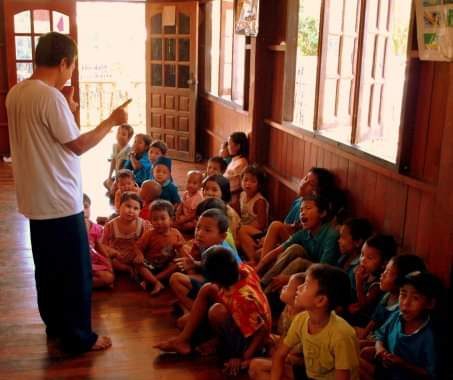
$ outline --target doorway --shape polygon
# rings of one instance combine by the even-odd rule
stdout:
[[[146,133],[146,93],[145,48],[146,38],[145,3],[117,2],[77,2],[76,12],[77,16],[79,58],[78,56],[80,100],[80,125],[82,133],[95,128],[101,120],[107,118],[113,109],[129,98],[134,99],[128,107],[129,123],[134,129],[134,133]],[[109,215],[111,211],[102,182],[107,178],[109,167],[108,159],[111,154],[112,146],[115,142],[116,127],[99,145],[82,156],[83,191],[88,194],[92,201],[92,217]]]

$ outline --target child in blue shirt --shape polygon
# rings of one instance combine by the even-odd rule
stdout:
[[[160,140],[156,140],[152,141],[149,147],[148,153],[148,157],[151,165],[150,166],[150,179],[154,179],[153,170],[153,168],[158,158],[162,156],[166,156],[168,149],[168,148],[164,141]]]
[[[153,175],[155,180],[160,184],[162,188],[160,198],[168,201],[175,206],[182,202],[179,195],[177,186],[172,182],[171,175],[171,166],[172,162],[170,158],[163,156],[159,156],[156,161],[153,168]]]
[[[130,153],[129,158],[126,162],[124,168],[127,169],[132,170],[134,174],[135,180],[139,187],[146,180],[150,178],[150,172],[151,164],[148,158],[148,150],[151,142],[151,138],[146,134],[137,134],[135,137],[131,152]]]
[[[400,313],[395,313],[390,316],[386,323],[377,330],[374,361],[369,351],[363,351],[362,356],[363,361],[361,368],[362,379],[372,379],[401,380],[421,378],[432,379],[436,378],[437,366],[436,344],[430,314],[434,309],[442,288],[440,281],[430,273],[417,271],[409,274],[403,280],[399,295]]]

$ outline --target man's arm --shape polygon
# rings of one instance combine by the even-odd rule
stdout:
[[[131,101],[130,99],[111,112],[111,115],[105,120],[100,123],[96,128],[92,130],[82,134],[76,139],[65,144],[66,147],[71,150],[74,154],[80,155],[84,153],[99,143],[106,135],[112,128],[113,126],[122,124],[127,122],[128,118],[127,112],[125,108]]]

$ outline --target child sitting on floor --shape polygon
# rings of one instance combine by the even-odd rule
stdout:
[[[161,140],[153,140],[150,145],[148,152],[148,157],[151,164],[150,171],[150,179],[153,179],[153,168],[157,160],[160,156],[166,156],[168,149],[167,145]]]
[[[225,240],[228,227],[228,220],[224,213],[216,209],[208,209],[199,217],[195,231],[195,237],[191,252],[186,257],[175,260],[182,273],[174,273],[170,279],[170,286],[178,299],[180,304],[186,312],[191,310],[195,298],[199,290],[206,280],[204,269],[205,251],[214,245],[220,245],[231,251],[239,264],[241,261],[237,253]]]
[[[149,207],[152,202],[160,197],[161,191],[161,185],[157,181],[153,180],[147,180],[142,183],[140,190],[140,195],[143,201],[143,206],[140,212],[140,217],[146,220],[150,220],[150,211]]]
[[[279,346],[273,358],[271,376],[272,380],[279,380],[283,376],[285,360],[293,347],[302,344],[305,370],[308,379],[338,379],[359,380],[359,345],[353,328],[343,319],[335,314],[334,309],[338,306],[343,306],[348,303],[350,296],[350,288],[348,276],[340,269],[324,264],[314,264],[307,270],[305,282],[298,287],[294,305],[306,310],[295,317],[284,340]]]
[[[151,164],[148,157],[148,151],[151,141],[150,135],[140,133],[136,135],[134,141],[131,152],[130,151],[128,162],[127,160],[125,164],[125,168],[133,171],[135,180],[139,187],[146,180],[150,178]]]
[[[437,339],[434,333],[430,315],[433,311],[439,298],[442,288],[441,282],[433,274],[418,271],[406,275],[402,282],[399,297],[400,312],[394,312],[376,332],[376,340],[375,349],[365,348],[361,354],[361,379],[397,380],[416,379],[435,379],[438,374]]]
[[[229,224],[229,228],[235,241],[237,238],[237,233],[240,223],[240,217],[236,211],[228,204],[231,199],[230,185],[227,179],[220,175],[214,175],[208,177],[203,180],[202,187],[202,193],[204,199],[211,197],[223,200],[226,205],[226,214],[228,218]]]
[[[153,296],[165,287],[160,281],[168,279],[172,273],[176,271],[177,267],[173,260],[177,257],[183,257],[183,246],[185,241],[183,236],[177,229],[172,227],[172,223],[174,215],[174,208],[170,202],[163,200],[156,200],[150,204],[152,229],[145,232],[136,244],[143,254],[144,258],[144,264],[155,276],[158,281],[152,292]]]
[[[206,171],[205,173],[205,177],[208,177],[212,175],[223,175],[226,169],[226,164],[222,157],[218,156],[214,156],[209,159],[207,165]]]
[[[241,185],[243,190],[240,195],[240,205],[241,223],[238,232],[238,238],[236,244],[241,250],[251,265],[255,265],[258,260],[256,253],[257,245],[255,240],[257,235],[261,235],[267,227],[268,223],[269,204],[262,194],[266,179],[265,172],[255,165],[249,165],[242,174],[242,178]]]
[[[219,151],[219,157],[221,157],[224,161],[227,167],[230,162],[231,162],[232,158],[229,152],[228,145],[228,141],[224,141],[221,145]]]
[[[305,273],[296,273],[290,277],[288,284],[282,288],[280,295],[280,300],[285,304],[285,308],[280,316],[277,327],[277,335],[272,334],[271,339],[271,344],[268,348],[271,357],[274,352],[275,345],[283,341],[290,327],[292,321],[296,315],[300,313],[304,309],[296,307],[294,303],[297,289],[305,280]],[[269,358],[256,358],[251,361],[249,369],[249,375],[252,380],[266,380],[270,379],[270,373],[272,365],[272,360],[270,356]],[[285,366],[285,376],[290,379],[294,379],[291,363],[300,363],[301,357],[299,354],[302,352],[302,347],[295,347],[288,356],[286,365]]]
[[[392,314],[399,311],[398,306],[398,302],[400,287],[406,275],[412,272],[419,271],[425,271],[426,267],[423,259],[415,255],[409,254],[403,254],[391,258],[387,264],[385,269],[380,278],[380,290],[385,294],[376,307],[370,321],[365,328],[356,327],[356,331],[359,339],[364,340],[376,329],[381,327]],[[361,342],[363,346],[370,340]],[[374,338],[372,342],[374,345]]]
[[[227,375],[237,375],[241,369],[246,369],[251,359],[263,348],[271,327],[271,314],[267,300],[260,287],[258,277],[253,269],[245,264],[239,264],[231,251],[219,246],[214,246],[205,252],[205,271],[208,282],[201,289],[196,299],[191,313],[181,333],[176,337],[156,345],[155,347],[164,351],[188,354],[192,351],[191,339],[207,318],[216,336],[217,348],[222,349],[221,354],[224,361],[224,370]]]
[[[153,175],[155,180],[161,185],[162,189],[160,196],[160,198],[168,201],[175,206],[182,202],[181,201],[179,195],[177,186],[172,182],[171,177],[171,168],[172,162],[170,158],[163,156],[159,156],[156,161],[153,168]]]
[[[130,150],[129,142],[134,132],[133,128],[127,124],[122,124],[117,128],[116,139],[117,142],[113,145],[113,149],[112,154],[110,158],[110,165],[108,178],[103,183],[105,187],[108,191],[109,195],[115,195],[112,192],[112,188],[114,180],[117,176],[120,169],[122,169],[129,156]]]
[[[355,299],[356,286],[355,285],[355,270],[360,262],[360,256],[362,247],[365,241],[372,235],[373,230],[369,220],[362,218],[349,218],[340,226],[340,233],[338,241],[339,249],[341,255],[337,262],[337,266],[344,270],[350,279],[351,288],[353,299]]]
[[[349,322],[355,326],[364,327],[370,319],[371,315],[382,295],[379,285],[379,279],[382,272],[390,259],[396,255],[397,246],[394,238],[390,235],[381,235],[371,236],[363,245],[360,260],[360,264],[355,270],[354,276],[355,280],[355,292],[352,305],[351,303],[347,309],[348,313],[347,318]]]
[[[89,241],[90,255],[92,267],[92,278],[93,288],[113,287],[114,277],[111,260],[106,251],[101,243],[103,229],[100,225],[95,223],[90,220],[90,215],[91,199],[85,194],[83,194],[84,217]]]
[[[183,193],[181,203],[178,207],[176,213],[175,227],[179,229],[180,231],[192,234],[196,224],[196,219],[195,214],[198,204],[204,199],[201,191],[201,187],[203,176],[202,172],[197,170],[192,170],[187,173],[186,189]]]
[[[136,243],[146,230],[150,228],[149,222],[139,217],[139,213],[142,206],[142,200],[138,194],[131,192],[126,192],[122,194],[118,217],[114,218],[105,225],[102,243],[107,247],[107,251],[113,259],[112,259],[114,271],[129,273],[132,276],[139,275],[145,282],[150,284],[154,287],[159,286],[158,280],[145,268],[143,255],[136,246]]]
[[[116,181],[116,189],[114,199],[114,206],[117,213],[120,207],[121,199],[122,194],[126,192],[132,192],[139,193],[140,189],[137,185],[132,171],[128,169],[121,169],[118,174]]]

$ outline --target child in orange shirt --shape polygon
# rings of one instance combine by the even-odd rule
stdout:
[[[161,185],[157,181],[153,180],[147,180],[142,183],[140,190],[140,195],[143,201],[143,206],[140,212],[140,217],[146,220],[150,220],[150,216],[151,216],[149,207],[154,200],[158,199],[161,193]]]

